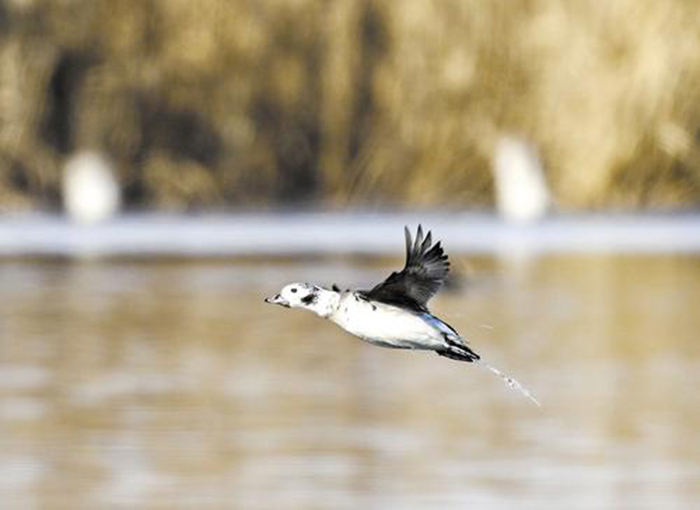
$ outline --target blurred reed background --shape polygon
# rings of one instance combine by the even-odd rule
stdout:
[[[70,156],[96,150],[116,174],[126,209],[208,210],[278,204],[331,207],[354,205],[489,207],[495,199],[493,169],[501,139],[515,136],[538,154],[555,205],[562,210],[598,209],[683,208],[700,204],[700,18],[695,0],[619,0],[603,2],[545,0],[404,2],[373,0],[281,0],[247,1],[211,0],[5,0],[0,3],[0,208],[6,211],[59,209],[62,173]]]

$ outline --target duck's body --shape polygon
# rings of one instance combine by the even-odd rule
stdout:
[[[431,350],[442,354],[449,353],[455,356],[460,353],[466,358],[462,361],[471,361],[480,357],[470,349],[456,330],[443,321],[426,310],[404,307],[375,300],[369,297],[370,291],[343,291],[304,284],[293,284],[298,286],[298,295],[303,307],[333,322],[349,333],[371,344],[382,347],[408,349]]]
[[[403,309],[396,306],[370,300],[360,292],[354,291],[338,293],[336,309],[327,317],[346,331],[371,344],[385,347],[410,349],[437,350],[445,345],[445,335],[457,341],[460,337],[450,326],[428,312],[419,312]]]
[[[426,302],[439,290],[449,270],[449,263],[439,242],[433,245],[430,231],[424,239],[420,225],[414,243],[410,233],[406,228],[406,264],[402,271],[392,273],[387,279],[368,291],[350,290],[342,291],[334,285],[331,289],[304,283],[287,284],[277,296],[266,299],[267,302],[287,307],[303,308],[331,321],[349,333],[371,344],[383,347],[405,349],[430,350],[442,356],[461,361],[470,362],[480,361],[480,357],[454,328],[429,312]],[[511,386],[521,391],[529,398],[537,402],[519,383],[489,365],[481,363],[489,370],[499,375]]]

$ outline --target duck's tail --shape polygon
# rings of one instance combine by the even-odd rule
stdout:
[[[452,341],[448,341],[448,347],[444,350],[436,351],[438,355],[465,362],[473,362],[498,376],[512,389],[517,391],[527,398],[540,408],[541,405],[537,399],[533,396],[531,392],[516,380],[497,369],[483,360],[480,355],[473,351],[468,345]]]

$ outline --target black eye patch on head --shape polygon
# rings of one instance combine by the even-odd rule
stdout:
[[[316,293],[312,293],[302,298],[300,301],[306,305],[310,305],[316,302],[317,298]]]

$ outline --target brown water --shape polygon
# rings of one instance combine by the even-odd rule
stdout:
[[[0,501],[3,509],[192,508],[276,509],[581,508],[699,508],[700,496],[700,257],[569,256],[522,260],[457,260],[455,265],[467,275],[462,286],[441,294],[432,304],[433,310],[471,338],[474,348],[529,387],[544,404],[539,410],[484,370],[429,354],[383,349],[363,344],[308,313],[264,305],[262,298],[293,279],[364,286],[384,276],[390,265],[349,260],[261,263],[233,262],[0,262]]]

